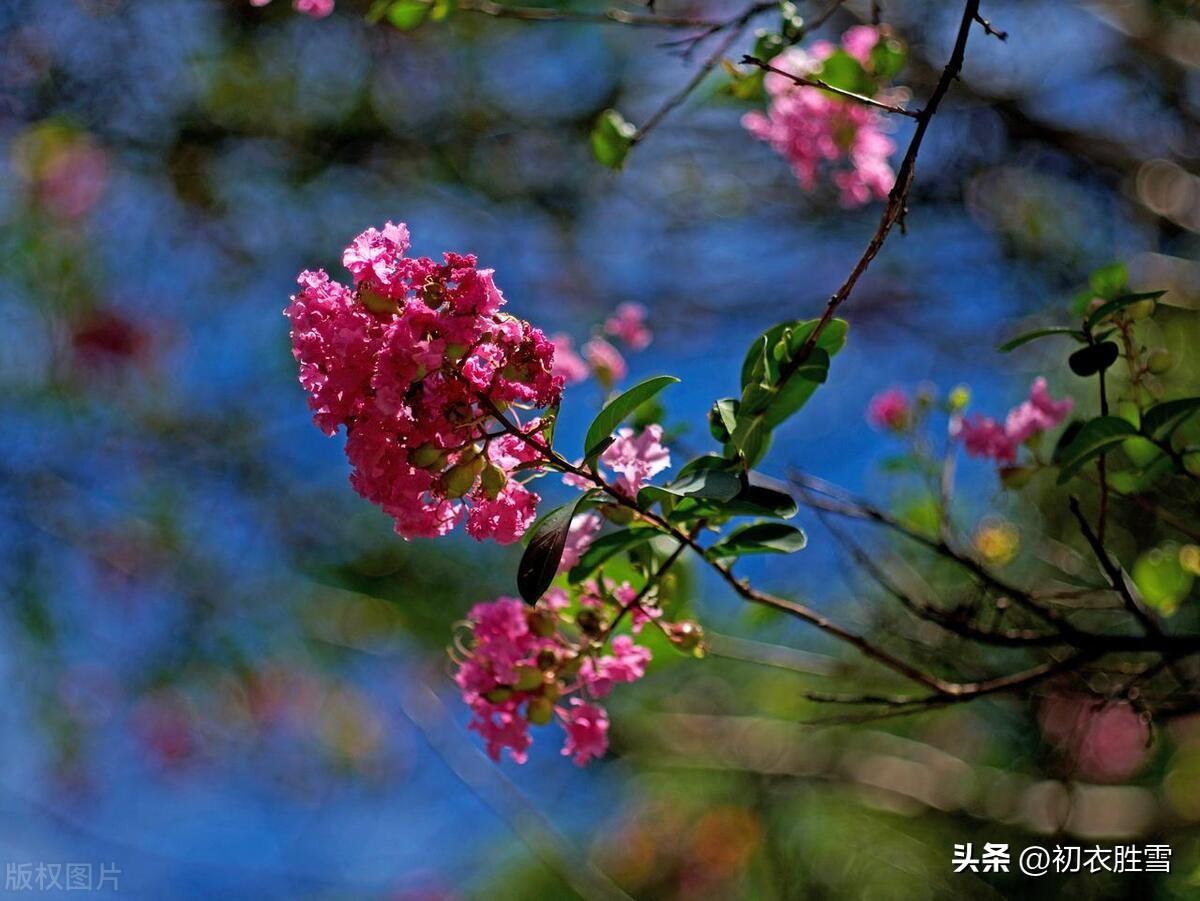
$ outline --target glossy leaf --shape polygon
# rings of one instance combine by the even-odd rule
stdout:
[[[1085,321],[1085,326],[1088,330],[1113,313],[1128,306],[1148,300],[1157,300],[1167,292],[1161,291],[1126,294],[1110,300],[1088,315]]]
[[[1066,327],[1046,327],[1024,333],[998,346],[998,351],[1006,353],[1026,344],[1044,337],[1056,335],[1067,335],[1079,340],[1086,340],[1086,336],[1082,331]]]
[[[647,508],[653,504],[666,498],[681,499],[692,497],[722,501],[730,500],[738,494],[742,487],[740,479],[735,474],[717,469],[695,470],[665,486],[647,486],[638,493],[638,502],[641,507]]]
[[[1200,410],[1200,397],[1190,397],[1159,403],[1145,412],[1141,421],[1141,429],[1144,434],[1156,440],[1165,440],[1189,417]]]
[[[1058,483],[1063,484],[1076,474],[1086,463],[1106,452],[1112,450],[1128,437],[1137,434],[1137,430],[1123,418],[1112,416],[1095,418],[1084,424],[1070,444],[1062,448]]]
[[[594,571],[614,556],[648,542],[660,533],[657,529],[649,527],[634,527],[606,534],[594,540],[581,557],[579,561],[568,573],[568,580],[572,583],[578,583],[589,577]]]
[[[537,522],[531,530],[530,538],[518,566],[517,583],[518,592],[526,602],[532,604],[538,601],[552,582],[558,570],[570,526],[577,509],[591,495],[589,491],[572,502],[556,508]]]
[[[680,380],[670,376],[658,376],[646,380],[631,388],[612,400],[603,408],[590,425],[587,431],[584,443],[585,457],[591,457],[597,447],[614,432],[623,420],[634,412],[640,405],[653,397],[669,385],[676,383]]]
[[[760,522],[746,525],[733,530],[726,538],[709,548],[705,555],[711,559],[729,559],[752,554],[775,553],[786,554],[801,550],[806,546],[807,538],[804,532],[796,527],[776,522]]]

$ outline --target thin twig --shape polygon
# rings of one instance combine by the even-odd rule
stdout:
[[[987,19],[977,13],[973,19],[984,29],[985,33],[1002,41],[1007,41],[1008,37],[1008,32],[997,28]]]
[[[743,55],[741,63],[755,66],[764,71],[774,73],[788,79],[801,86],[807,86],[823,90],[864,105],[895,114],[918,118],[921,112],[880,101],[865,95],[846,90],[830,84],[817,77],[796,75],[776,67],[761,59],[752,55]]]
[[[614,8],[601,11],[582,11],[551,8],[509,6],[487,0],[458,0],[455,9],[501,18],[509,18],[523,21],[540,22],[609,24],[656,28],[700,28],[721,27],[723,21],[687,16],[667,16],[630,12],[626,10]]]

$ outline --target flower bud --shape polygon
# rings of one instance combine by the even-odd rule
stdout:
[[[1200,476],[1200,453],[1189,453],[1182,458],[1183,465],[1185,470],[1195,476]]]
[[[598,507],[598,511],[607,519],[611,522],[618,525],[626,525],[633,521],[633,511],[623,506],[615,504],[607,504]]]
[[[591,635],[598,635],[602,627],[601,618],[597,612],[589,608],[583,608],[576,615],[576,623],[581,630],[586,634]]]
[[[532,691],[540,687],[543,682],[543,676],[542,671],[533,666],[526,665],[516,666],[516,673],[517,677],[513,687],[518,691]]]
[[[536,659],[537,666],[544,671],[553,668],[557,661],[557,655],[553,649],[547,648],[540,650]]]
[[[451,343],[446,345],[444,353],[447,360],[451,362],[459,362],[465,355],[467,350],[467,346],[461,343]]]
[[[482,470],[481,485],[489,499],[495,500],[508,483],[508,477],[504,471],[493,463],[489,462]]]
[[[445,472],[442,478],[444,493],[447,498],[453,499],[461,497],[471,490],[477,477],[484,466],[483,456],[476,456],[468,460],[457,464]]]
[[[443,449],[432,443],[426,443],[409,454],[409,462],[415,467],[421,469],[432,469],[442,464],[445,457]]]
[[[562,689],[559,683],[552,677],[548,676],[543,688],[542,697],[550,702],[556,701],[561,697]]]
[[[1162,374],[1166,372],[1171,368],[1172,362],[1172,358],[1169,350],[1164,347],[1157,347],[1150,350],[1146,359],[1146,367],[1151,373],[1158,374]]]
[[[357,299],[372,312],[381,314],[398,312],[399,308],[397,302],[384,296],[369,286],[360,285],[357,292]]]
[[[545,725],[549,723],[553,717],[553,702],[546,698],[542,697],[531,699],[528,704],[526,711],[526,717],[531,724],[536,725]]]
[[[527,620],[530,631],[536,635],[544,638],[552,636],[555,632],[557,627],[557,618],[553,612],[545,609],[532,609],[527,612]]]
[[[513,692],[511,688],[501,686],[487,692],[482,696],[489,702],[495,704],[500,704],[512,698]]]
[[[965,410],[969,404],[971,399],[971,392],[969,386],[961,384],[954,387],[950,392],[947,399],[951,412],[959,413]]]
[[[1106,302],[1103,298],[1095,297],[1088,303],[1087,312],[1089,315],[1094,313],[1100,309]]]
[[[1126,311],[1131,318],[1135,320],[1142,320],[1148,318],[1153,315],[1156,310],[1156,302],[1152,299],[1146,299],[1133,304],[1125,308]]]
[[[701,649],[704,635],[702,628],[696,623],[692,621],[681,621],[670,626],[669,630],[671,641],[682,651],[686,653],[695,653]]]

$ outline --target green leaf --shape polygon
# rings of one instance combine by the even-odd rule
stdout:
[[[1168,440],[1173,432],[1189,417],[1200,409],[1200,397],[1190,397],[1159,403],[1145,412],[1142,417],[1141,429],[1144,434],[1156,440]]]
[[[879,41],[872,50],[869,58],[872,75],[880,82],[886,82],[895,77],[904,67],[906,60],[906,54],[904,46],[901,42],[891,38],[886,38]]]
[[[730,500],[738,494],[742,487],[740,479],[735,474],[717,469],[705,469],[691,472],[664,486],[646,486],[638,493],[638,504],[644,509],[648,509],[653,504],[666,498],[681,499],[692,497],[723,501]]]
[[[1159,547],[1153,548],[1140,556],[1133,566],[1131,574],[1134,582],[1147,605],[1167,616],[1173,615],[1180,604],[1190,593],[1194,579],[1193,574],[1181,565],[1178,545],[1167,543]]]
[[[431,10],[431,4],[422,0],[395,0],[387,9],[386,16],[389,22],[398,29],[404,31],[410,31],[418,27],[425,19]]]
[[[1110,299],[1117,296],[1128,284],[1128,270],[1124,263],[1113,263],[1096,270],[1090,275],[1089,284],[1094,295],[1106,299]]]
[[[759,474],[751,472],[741,477],[742,488],[737,495],[727,501],[719,502],[709,499],[688,499],[680,503],[669,518],[673,522],[683,522],[703,518],[742,516],[768,516],[785,519],[794,516],[799,508],[791,495],[761,484],[762,478]]]
[[[998,346],[998,352],[1008,353],[1017,348],[1040,338],[1053,335],[1069,335],[1077,340],[1086,341],[1086,336],[1082,331],[1066,327],[1046,327],[1024,333]]]
[[[1057,482],[1062,485],[1071,479],[1087,462],[1119,445],[1124,439],[1137,434],[1137,430],[1123,418],[1112,416],[1095,418],[1085,423],[1071,442],[1061,450],[1060,473]]]
[[[1068,359],[1069,366],[1076,375],[1083,377],[1092,376],[1109,368],[1118,359],[1120,351],[1116,343],[1109,341],[1105,341],[1098,344],[1090,345],[1072,353]]]
[[[646,380],[631,388],[609,402],[599,413],[588,428],[584,443],[585,457],[590,457],[597,446],[611,435],[624,419],[632,413],[643,403],[656,395],[669,385],[676,383],[680,380],[670,376],[658,376]]]
[[[579,561],[568,573],[568,580],[573,584],[578,583],[589,577],[593,572],[610,559],[618,554],[631,549],[651,540],[660,533],[657,529],[650,527],[635,527],[609,533],[598,538],[591,544],[581,557]]]
[[[626,157],[633,144],[633,139],[636,134],[636,127],[630,123],[615,109],[608,109],[601,114],[593,128],[590,137],[593,154],[600,163],[611,169],[618,170],[622,168]]]
[[[731,435],[736,428],[739,401],[732,398],[725,398],[715,402],[708,415],[710,431],[714,438],[722,444],[730,440]]]
[[[844,50],[838,49],[824,60],[818,73],[819,78],[834,87],[847,91],[868,96],[874,93],[874,85],[859,61]]]
[[[774,553],[792,553],[803,549],[807,542],[806,534],[796,527],[776,522],[760,522],[746,525],[733,530],[728,536],[708,549],[706,556],[711,559],[729,559],[751,554]]]
[[[1164,295],[1166,290],[1158,291],[1127,294],[1122,295],[1110,300],[1088,315],[1085,321],[1085,328],[1090,329],[1113,313],[1128,306],[1148,300],[1156,300]]]
[[[530,538],[518,566],[517,581],[518,592],[527,603],[534,604],[539,600],[554,579],[561,560],[571,522],[579,506],[591,496],[592,492],[587,492],[573,501],[554,509],[533,526]]]

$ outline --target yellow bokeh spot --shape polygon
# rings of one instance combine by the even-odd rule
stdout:
[[[981,524],[975,534],[974,543],[977,552],[990,564],[1005,565],[1015,558],[1020,546],[1020,532],[1012,523],[1001,520],[988,520]]]

